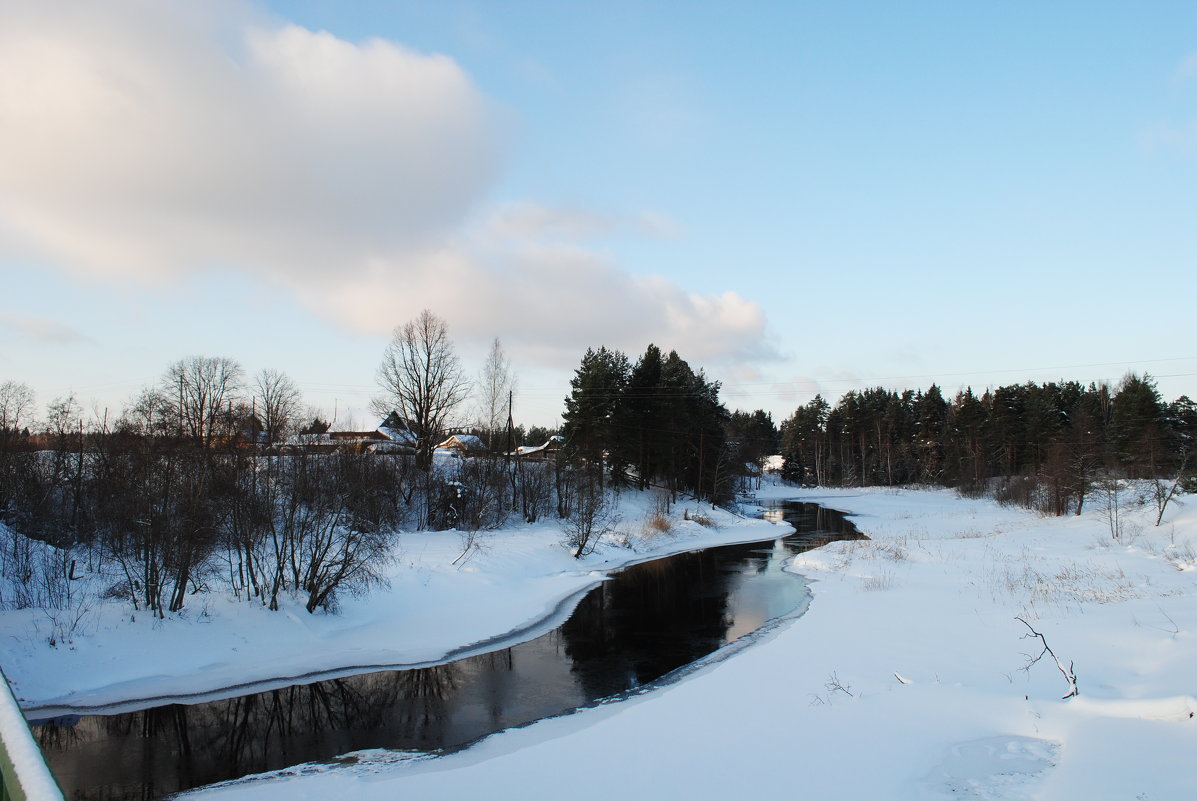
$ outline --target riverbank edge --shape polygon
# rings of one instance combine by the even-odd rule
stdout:
[[[139,680],[150,686],[163,684],[163,677],[154,673],[152,657],[142,678],[127,676],[116,682],[102,682],[53,694],[16,693],[26,718],[37,720],[72,714],[115,714],[167,703],[197,703],[270,689],[381,670],[430,667],[532,639],[561,624],[584,595],[619,570],[638,564],[711,547],[769,541],[789,533],[777,525],[756,517],[746,517],[704,504],[702,512],[714,525],[704,525],[684,519],[692,509],[683,505],[673,516],[670,533],[626,548],[629,526],[617,530],[589,556],[567,562],[556,560],[560,569],[555,577],[567,583],[536,600],[537,611],[518,620],[494,618],[489,627],[495,633],[460,644],[446,644],[416,659],[374,659],[327,665],[337,654],[314,648],[309,663],[297,658],[264,672],[262,659],[243,659],[242,669],[255,674],[242,681],[204,681],[203,660],[210,658],[211,649],[196,649],[196,664],[191,671],[174,671],[164,692],[134,692]],[[543,547],[558,549],[560,532],[553,527],[520,525],[488,533],[487,547],[492,555],[503,551],[505,538],[544,537]],[[419,593],[408,586],[398,586],[393,578],[391,588],[374,591],[341,614],[316,616],[353,627],[353,612],[397,594],[405,595],[407,604],[419,605]],[[621,495],[621,516],[634,524],[642,517],[648,493],[626,492]],[[40,658],[25,661],[24,667],[50,663],[60,656],[71,656],[71,649],[41,648]],[[152,646],[155,635],[175,624],[186,625],[188,621],[167,619],[145,632],[146,647]],[[430,570],[444,568],[434,563],[456,549],[450,547],[423,554]],[[478,607],[486,607],[485,593],[463,581],[462,593],[478,592]],[[459,573],[463,579],[486,574],[486,558],[471,571]],[[273,613],[279,625],[287,625],[285,614]],[[70,676],[73,683],[90,674],[80,671]],[[15,692],[22,684],[19,669],[13,682]],[[524,576],[514,575],[507,578],[518,583]],[[441,539],[452,539],[452,532],[444,532]],[[502,580],[502,573],[487,578]],[[428,534],[408,536],[429,539]]]

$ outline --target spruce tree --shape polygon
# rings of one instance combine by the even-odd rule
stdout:
[[[623,353],[604,347],[588,349],[571,380],[571,395],[565,399],[562,430],[568,454],[587,463],[600,478],[604,452],[612,436],[614,415],[627,382],[629,370],[627,357]]]
[[[664,428],[662,375],[663,359],[659,348],[651,343],[631,371],[619,403],[614,414],[614,427],[611,448],[612,472],[617,480],[625,477],[628,467],[634,473],[636,484],[645,490],[658,471],[662,455],[661,442]]]

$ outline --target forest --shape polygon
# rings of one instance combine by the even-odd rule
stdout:
[[[928,484],[958,488],[963,494],[991,496],[1053,514],[1080,513],[1088,497],[1103,483],[1130,478],[1154,479],[1163,491],[1180,492],[1192,479],[1192,449],[1197,430],[1197,406],[1187,395],[1165,403],[1150,376],[1126,375],[1117,386],[1069,381],[1015,384],[985,390],[980,396],[966,388],[947,400],[935,384],[925,391],[893,391],[880,388],[846,393],[833,407],[819,395],[797,410],[780,425],[781,454],[785,457],[784,478],[798,483],[841,486]]]

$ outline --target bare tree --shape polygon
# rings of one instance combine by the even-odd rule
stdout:
[[[19,430],[21,422],[34,403],[34,394],[31,388],[24,383],[8,380],[0,384],[0,433],[7,432],[14,432]]]
[[[518,480],[517,485],[521,511],[526,522],[534,523],[551,508],[554,485],[553,476],[557,466],[553,463],[538,461],[529,462],[521,458],[516,462]]]
[[[1157,527],[1161,525],[1164,514],[1170,501],[1178,495],[1184,494],[1185,490],[1186,469],[1188,464],[1188,455],[1185,451],[1181,456],[1181,461],[1174,476],[1170,479],[1163,479],[1158,476],[1153,478],[1152,487],[1152,493],[1157,506],[1157,515],[1155,523]]]
[[[574,558],[580,558],[593,552],[602,537],[612,532],[618,522],[618,518],[615,514],[613,499],[596,475],[589,473],[580,474],[580,479],[574,486],[573,491],[571,516],[565,521],[566,543],[572,549]]]
[[[282,439],[293,424],[298,415],[301,396],[294,382],[283,372],[264,368],[256,377],[254,389],[254,405],[269,444],[273,444]]]
[[[223,425],[228,423],[226,413],[239,392],[243,370],[235,360],[222,357],[191,356],[177,362],[169,367],[164,377],[162,395],[171,403],[179,435],[189,437],[197,444],[210,448]]]
[[[34,402],[34,392],[25,384],[10,380],[0,383],[0,517],[5,516],[14,504],[18,504],[26,493],[22,489],[23,477],[28,475],[29,464],[33,461],[28,440],[22,437],[20,429],[23,422],[28,423],[26,417]]]
[[[423,310],[417,318],[395,329],[392,340],[386,349],[377,374],[377,381],[384,394],[373,403],[376,412],[385,417],[393,409],[408,421],[416,440],[416,465],[425,471],[431,467],[433,450],[452,413],[469,395],[469,383],[463,376],[459,360],[448,337],[446,323],[428,310]]]
[[[512,371],[510,361],[506,356],[499,339],[495,337],[477,381],[478,392],[476,413],[479,427],[487,432],[489,442],[494,450],[498,444],[498,434],[505,428],[511,412],[511,399],[516,389],[517,379]]]
[[[56,448],[62,449],[65,442],[75,431],[81,422],[82,416],[82,408],[73,392],[66,396],[55,398],[46,408],[46,428],[48,432],[54,435]]]

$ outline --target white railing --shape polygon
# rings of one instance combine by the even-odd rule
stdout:
[[[8,684],[7,679],[0,670],[0,771],[2,778],[0,797],[3,801],[63,801],[64,797],[52,775]]]

